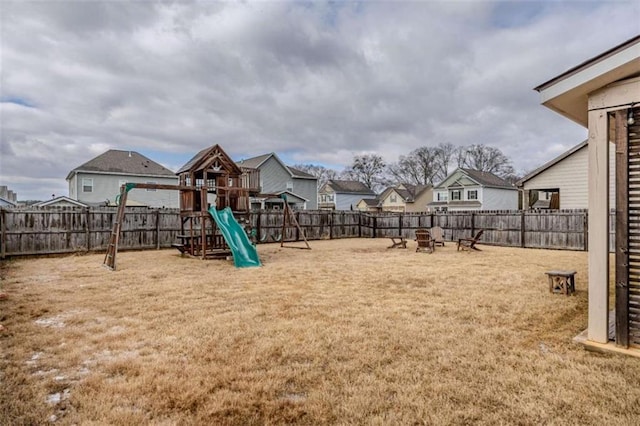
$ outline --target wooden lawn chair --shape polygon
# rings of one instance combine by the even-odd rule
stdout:
[[[430,232],[433,239],[436,246],[439,245],[444,246],[445,244],[444,237],[444,233],[442,228],[438,226],[434,227],[432,227]]]
[[[477,232],[475,236],[471,238],[462,238],[458,239],[457,250],[463,249],[464,250],[472,250],[481,251],[476,245],[480,239],[484,231],[482,228],[481,230]]]
[[[422,252],[422,251],[426,252],[433,253],[435,246],[434,241],[428,229],[417,229],[415,232],[416,236],[416,240],[418,245],[416,251],[417,252]]]

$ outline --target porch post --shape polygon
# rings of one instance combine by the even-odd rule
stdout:
[[[609,197],[608,191],[609,187],[608,125],[607,112],[600,110],[591,110],[588,115],[589,131],[588,153],[589,165],[588,184],[589,192],[588,205],[589,209],[588,270],[589,274],[588,295],[588,340],[600,343],[608,343],[609,266],[608,239]]]

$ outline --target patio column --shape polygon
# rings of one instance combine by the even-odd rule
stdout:
[[[609,253],[608,240],[609,226],[608,222],[609,214],[609,177],[608,124],[607,111],[600,109],[589,111],[588,119],[589,127],[588,157],[589,161],[589,169],[588,182],[589,194],[588,205],[589,209],[588,266],[589,277],[588,292],[588,340],[600,343],[608,343],[609,279]]]

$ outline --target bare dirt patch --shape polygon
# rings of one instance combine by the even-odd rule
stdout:
[[[415,253],[415,241],[406,249],[385,249],[390,243],[382,238],[311,242],[312,251],[281,248],[276,244],[258,246],[262,268],[235,269],[231,261],[204,261],[182,257],[173,250],[118,253],[118,271],[112,272],[102,267],[103,255],[17,260],[3,263],[0,291],[9,293],[8,299],[0,301],[0,323],[6,328],[2,333],[0,417],[11,424],[86,424],[91,422],[114,424],[418,424],[505,424],[633,424],[640,416],[640,364],[635,358],[589,353],[571,341],[587,324],[587,253],[486,247],[479,253],[457,252],[452,243],[432,254]],[[551,269],[577,269],[575,296],[549,294],[545,271]]]

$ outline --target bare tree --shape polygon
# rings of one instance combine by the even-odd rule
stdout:
[[[317,184],[318,189],[322,187],[328,180],[332,179],[336,179],[338,176],[338,172],[333,169],[327,168],[321,165],[307,164],[297,164],[292,167],[299,170],[310,174],[314,176],[318,179]]]
[[[464,167],[485,172],[489,172],[502,177],[510,176],[515,174],[514,168],[511,164],[511,160],[497,148],[480,144],[474,144],[465,149],[462,163]]]
[[[454,160],[459,149],[450,143],[440,143],[436,148],[436,160],[438,169],[436,174],[433,180],[441,181],[445,179],[452,170],[450,170],[451,162]]]
[[[385,176],[386,164],[382,157],[376,154],[366,154],[354,156],[353,162],[350,168],[348,168],[342,173],[342,177],[347,178],[361,182],[374,191],[378,190],[382,186],[386,185],[388,181]]]
[[[387,170],[393,179],[398,182],[418,185],[433,184],[434,178],[439,173],[438,153],[438,149],[433,147],[420,147],[411,152],[406,156],[400,156],[398,162],[390,164],[387,168]]]

